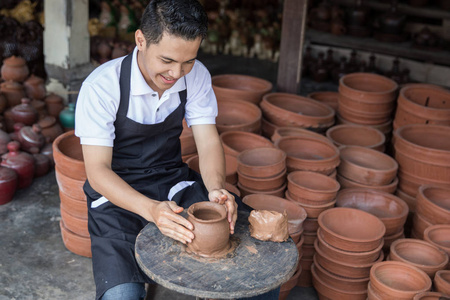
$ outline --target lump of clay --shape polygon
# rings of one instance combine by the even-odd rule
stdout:
[[[285,241],[289,238],[288,227],[288,222],[286,210],[282,213],[274,211],[262,210],[252,210],[248,219],[249,223],[250,223],[249,228],[251,236],[259,240],[266,241],[281,242]]]

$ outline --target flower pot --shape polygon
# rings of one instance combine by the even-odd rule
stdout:
[[[441,225],[437,224],[435,225],[429,226],[429,227],[425,229],[423,239],[428,242],[438,247],[443,250],[450,256],[450,225]]]
[[[437,271],[433,281],[435,290],[444,294],[449,295],[450,295],[450,270],[439,270],[441,271]]]
[[[367,126],[346,124],[334,126],[328,129],[326,133],[327,138],[331,140],[337,147],[344,146],[360,146],[369,148],[377,150],[383,152],[385,147],[385,143],[386,139],[384,134],[380,131],[372,127]]]
[[[352,188],[361,188],[374,190],[393,194],[396,191],[399,181],[397,177],[390,183],[386,185],[379,186],[375,185],[365,185],[348,179],[344,177],[339,174],[337,174],[337,180],[340,184],[341,185],[341,189]]]
[[[442,187],[427,185],[421,185],[418,190],[416,198],[416,212],[420,214],[425,219],[434,224],[450,224],[450,188],[446,187]]]
[[[263,96],[271,91],[273,86],[271,82],[260,78],[244,75],[224,74],[222,75],[216,75],[211,77],[214,92],[218,100],[219,101],[239,99],[257,104],[261,101]]]
[[[237,99],[231,100],[218,101],[218,115],[216,119],[216,126],[219,133],[230,131],[244,131],[259,134],[261,130],[261,122],[262,114],[260,108],[255,104],[242,100]]]
[[[282,171],[286,169],[286,153],[280,149],[269,147],[271,148],[259,148],[249,149],[242,152],[237,156],[237,171],[244,175],[261,178],[269,178],[281,173]]]
[[[61,173],[67,176],[80,181],[86,181],[86,175],[80,140],[76,135],[75,137],[74,131],[70,131],[58,136],[53,143],[53,154],[55,163]]]
[[[228,131],[220,134],[220,138],[224,149],[225,154],[233,155],[237,157],[239,153],[245,151],[243,150],[258,148],[269,147],[276,148],[271,141],[257,134],[248,132],[236,131]]]
[[[304,204],[319,205],[326,204],[334,200],[340,187],[339,183],[335,180],[326,175],[314,172],[304,171],[295,171],[288,174],[287,178],[288,182],[288,191],[291,196],[297,196],[299,198],[309,200]]]

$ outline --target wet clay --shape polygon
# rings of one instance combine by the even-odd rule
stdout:
[[[282,242],[286,241],[289,237],[288,228],[288,222],[286,210],[282,213],[273,211],[265,210],[252,210],[248,219],[249,223],[250,223],[249,227],[250,235],[254,238],[264,241]]]

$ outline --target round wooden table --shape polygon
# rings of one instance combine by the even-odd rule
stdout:
[[[295,272],[298,261],[298,250],[292,239],[281,243],[260,241],[250,236],[248,218],[249,213],[239,212],[234,234],[231,238],[237,247],[234,252],[221,259],[204,258],[186,252],[183,244],[163,235],[154,223],[149,223],[138,235],[135,248],[136,260],[143,271],[153,280],[166,288],[185,294],[203,298],[230,299],[248,297],[259,295],[276,288],[288,280]]]

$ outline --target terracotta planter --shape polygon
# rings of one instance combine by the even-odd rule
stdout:
[[[218,115],[216,119],[216,126],[219,133],[230,131],[242,131],[251,132],[259,134],[261,130],[261,123],[262,113],[259,107],[252,103],[242,100],[235,99],[235,100],[218,101]]]
[[[271,93],[264,96],[260,104],[261,109],[265,118],[274,124],[280,126],[308,128],[315,128],[315,130],[323,131],[334,124],[335,113],[333,109],[322,103],[308,98],[293,94],[283,93]]]
[[[421,292],[423,293],[416,294],[413,299],[414,300],[440,300],[445,299],[445,295],[443,293],[435,292]]]
[[[340,175],[350,180],[366,185],[385,185],[391,183],[395,178],[397,176],[398,164],[393,158],[386,154],[372,149],[359,146],[344,146],[339,148],[340,152],[340,158],[341,162],[337,169]]]
[[[320,91],[316,92],[308,93],[307,97],[312,99],[323,103],[326,104],[332,108],[336,111],[338,110],[338,98],[339,94],[338,92],[328,91]]]
[[[61,173],[69,177],[79,181],[86,181],[86,175],[83,158],[82,151],[79,138],[75,135],[73,130],[60,135],[56,138],[53,143],[53,155],[55,163]]]
[[[80,180],[72,178],[66,175],[59,168],[57,164],[55,167],[55,174],[58,186],[60,190],[70,197],[81,200],[86,198],[83,188],[85,181],[86,180]]]
[[[242,197],[249,195],[256,194],[260,194],[279,197],[284,197],[285,192],[286,188],[286,184],[285,184],[278,188],[273,190],[265,191],[257,190],[243,186],[242,186],[238,181],[237,186],[240,191]]]
[[[60,228],[63,242],[66,248],[70,251],[78,255],[88,257],[92,257],[91,250],[91,242],[90,237],[84,237],[76,234],[67,229],[64,224],[62,219],[60,222]]]
[[[242,152],[237,156],[237,169],[242,175],[263,178],[267,178],[272,177],[283,172],[286,168],[286,153],[280,149],[269,147],[271,148],[259,148],[249,149]]]
[[[380,219],[371,214],[357,209],[351,208],[338,207],[329,209],[322,212],[318,218],[319,225],[322,230],[324,241],[333,246],[342,250],[358,252],[370,251],[378,247],[381,243],[386,230],[384,225]]]
[[[62,207],[60,208],[61,214],[61,219],[64,223],[65,227],[72,232],[80,236],[85,237],[89,237],[88,225],[88,221],[86,217],[86,219],[76,217],[72,215]]]
[[[406,221],[409,210],[407,204],[401,199],[391,194],[383,192],[372,190],[357,188],[343,189],[339,192],[336,198],[336,207],[349,207],[359,209],[365,211],[374,215],[382,221],[386,228],[385,235],[391,235],[397,233],[402,230]]]
[[[397,108],[394,120],[394,129],[409,124],[425,124],[450,125],[450,91],[441,88],[409,86],[401,89],[397,101]]]
[[[421,270],[409,264],[395,261],[387,261],[375,264],[370,271],[370,281],[371,287],[376,294],[380,295],[380,298],[385,299],[411,299],[418,293],[428,291],[431,289],[432,282],[428,275]]]
[[[340,184],[342,189],[351,188],[361,188],[374,190],[393,194],[396,190],[399,182],[398,178],[396,178],[389,184],[380,186],[374,185],[365,185],[348,179],[338,174],[337,176],[337,180]]]
[[[416,212],[420,214],[425,219],[434,224],[450,224],[450,187],[440,187],[427,185],[423,185],[419,187],[418,192],[416,198]]]
[[[261,194],[254,194],[246,196],[242,199],[243,203],[244,203],[254,209],[261,210],[273,210],[282,213],[286,210],[288,217],[288,229],[289,233],[294,233],[298,232],[303,229],[302,225],[307,216],[306,212],[303,208],[280,197],[273,196]]]
[[[339,93],[353,99],[363,102],[372,103],[388,102],[395,99],[398,86],[396,82],[384,76],[370,73],[351,73],[342,77],[339,82]]]
[[[288,174],[287,178],[288,182],[288,190],[290,195],[296,199],[305,199],[305,204],[318,205],[326,204],[334,200],[340,187],[339,183],[335,180],[326,175],[314,172],[304,171],[295,171]]]
[[[237,161],[236,157],[229,155],[225,155],[225,162],[226,180],[229,184],[233,185],[237,184],[238,180],[237,173]],[[199,161],[199,156],[196,154],[190,157],[185,161],[188,166],[195,171],[200,174]]]
[[[274,143],[279,139],[282,137],[289,136],[295,136],[302,137],[307,136],[312,137],[323,140],[323,141],[327,142],[331,142],[328,138],[323,135],[307,129],[295,127],[280,127],[276,129],[271,137],[271,139]]]
[[[3,63],[0,70],[2,79],[6,81],[10,80],[18,82],[22,82],[29,76],[30,72],[26,62],[24,58],[17,56],[13,56],[3,59]]]
[[[416,236],[415,238],[422,239],[423,239],[424,235],[424,231],[429,227],[433,225],[434,224],[430,222],[426,219],[419,213],[415,212],[413,218],[413,231]]]
[[[276,148],[271,141],[261,136],[254,133],[238,131],[228,131],[220,134],[220,138],[224,149],[225,154],[236,156],[236,157],[242,152],[249,149],[269,147]]]
[[[450,270],[441,270],[437,272],[436,273],[436,274],[433,281],[435,290],[444,294],[449,295],[450,295]]]
[[[311,137],[296,137],[289,136],[278,139],[275,145],[276,147],[287,153],[286,165],[289,173],[297,170],[304,171],[312,171],[322,173],[326,175],[330,175],[340,163],[339,154],[339,150],[334,146],[324,141]]]
[[[238,99],[244,100],[258,105],[263,96],[271,91],[273,86],[271,82],[260,78],[244,75],[224,74],[222,75],[216,75],[212,77],[212,86],[215,94],[219,102],[220,101]]]
[[[428,242],[438,247],[443,250],[450,256],[450,225],[433,225],[425,229],[423,239]]]
[[[254,190],[263,191],[270,191],[278,189],[286,184],[286,170],[283,170],[282,172],[271,177],[266,177],[262,178],[249,176],[243,174],[238,171],[238,181],[242,187]]]
[[[74,217],[87,220],[88,216],[88,209],[86,201],[86,197],[83,199],[77,199],[73,198],[66,194],[61,190],[59,190],[59,195],[61,204],[60,204],[62,209],[67,212],[74,216]]]
[[[416,239],[398,239],[391,244],[389,258],[393,261],[401,261],[412,265],[422,270],[432,278],[434,277],[435,273],[439,270],[445,269],[449,261],[449,258],[446,252],[428,242]]]
[[[332,127],[327,130],[326,135],[337,147],[344,146],[360,146],[369,148],[377,150],[383,152],[385,148],[385,143],[386,139],[384,134],[380,131],[372,127],[367,126],[346,124],[338,125]]]

